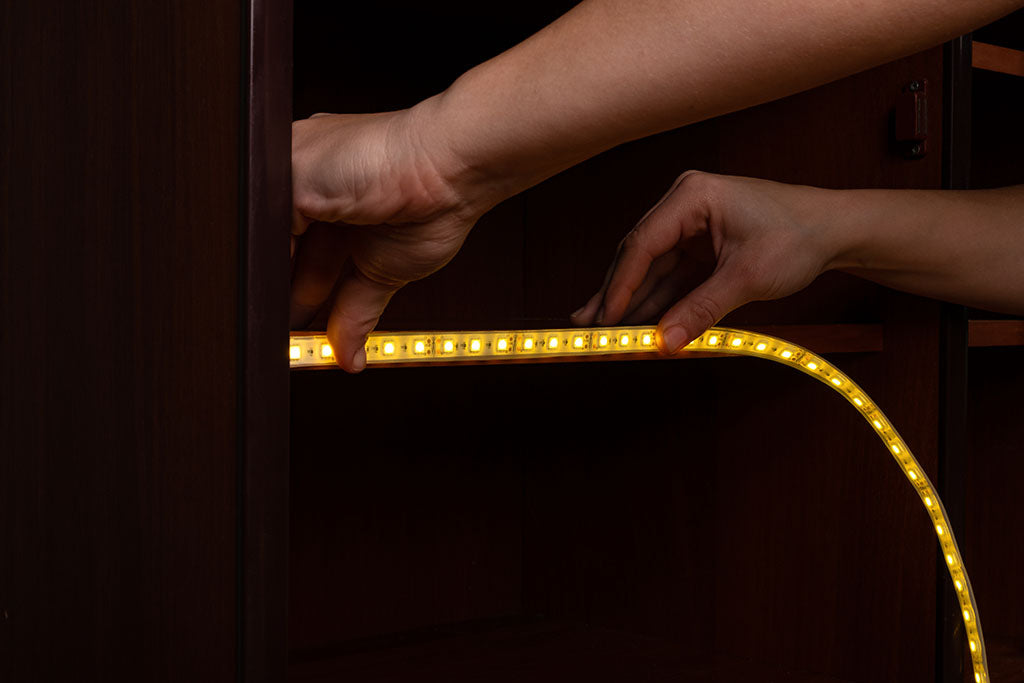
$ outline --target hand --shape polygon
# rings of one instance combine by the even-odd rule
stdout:
[[[602,287],[572,318],[576,325],[635,324],[664,312],[658,326],[658,343],[662,351],[673,354],[733,310],[750,301],[782,298],[805,287],[824,271],[834,267],[840,251],[829,218],[838,192],[747,178],[723,176],[691,171],[680,176],[669,191],[622,241]]]
[[[426,135],[418,124],[423,116],[421,109],[370,115],[320,115],[293,123],[292,150],[294,203],[292,253],[291,327],[307,326],[334,293],[326,329],[340,366],[353,373],[365,367],[365,341],[393,294],[406,283],[426,276],[441,268],[455,255],[479,216],[490,206],[460,188],[454,180],[459,170],[442,152],[444,142]]]

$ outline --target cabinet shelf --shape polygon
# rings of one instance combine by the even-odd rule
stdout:
[[[969,347],[1018,346],[1024,346],[1024,320],[970,320],[969,325]]]
[[[573,622],[530,618],[519,618],[502,621],[481,621],[360,642],[307,658],[293,654],[288,679],[291,683],[327,683],[355,679],[365,683],[397,683],[401,681],[442,681],[456,683],[485,680],[494,683],[519,683],[523,681],[570,680],[616,683],[628,680],[676,683],[718,681],[763,680],[797,683],[838,683],[841,679],[803,672],[766,669],[754,662],[702,656],[666,638],[647,636]]]

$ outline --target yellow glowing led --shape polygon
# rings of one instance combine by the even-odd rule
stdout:
[[[332,347],[328,344],[322,344],[320,349],[321,357],[325,358],[329,358],[333,357],[333,351]]]
[[[926,507],[940,541],[949,574],[960,600],[972,647],[972,663],[977,681],[988,683],[987,660],[980,621],[966,568],[961,562],[955,535],[938,496],[932,498],[934,487],[908,447],[885,416],[856,383],[829,363],[817,363],[816,356],[806,349],[774,337],[718,327],[707,330],[695,346],[714,352],[757,356],[799,367],[853,403],[861,416],[871,423]],[[493,331],[442,333],[435,337],[417,333],[372,333],[367,340],[367,365],[439,361],[446,363],[484,359],[510,359],[533,355],[530,350],[546,349],[545,358],[589,355],[576,352],[582,347],[601,351],[611,345],[618,354],[650,353],[655,334],[651,327],[627,327],[598,330],[556,329],[499,332]],[[292,335],[289,353],[292,367],[334,367],[334,358],[317,356],[312,350],[331,348],[325,334],[300,334]],[[434,356],[434,348],[442,350]]]
[[[979,673],[975,673],[974,675],[976,683],[981,683],[981,677]]]

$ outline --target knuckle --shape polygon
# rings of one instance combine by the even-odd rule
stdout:
[[[717,322],[720,317],[719,306],[712,300],[703,296],[697,296],[691,303],[692,316],[695,323],[700,326],[702,330],[711,327]],[[696,332],[696,329],[691,332]]]

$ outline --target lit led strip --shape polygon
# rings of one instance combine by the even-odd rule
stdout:
[[[715,327],[710,329],[689,344],[684,350],[756,357],[777,362],[804,372],[827,385],[845,398],[874,429],[920,498],[930,518],[961,608],[976,683],[989,682],[987,659],[981,625],[971,585],[943,505],[936,490],[907,445],[883,413],[859,386],[825,359],[800,346],[775,337],[741,330]],[[368,365],[486,360],[518,360],[634,354],[650,354],[657,351],[654,327],[619,327],[600,329],[554,329],[550,330],[406,333],[374,333],[369,336],[366,347]],[[289,352],[291,367],[335,366],[333,352],[325,335],[292,335]]]

